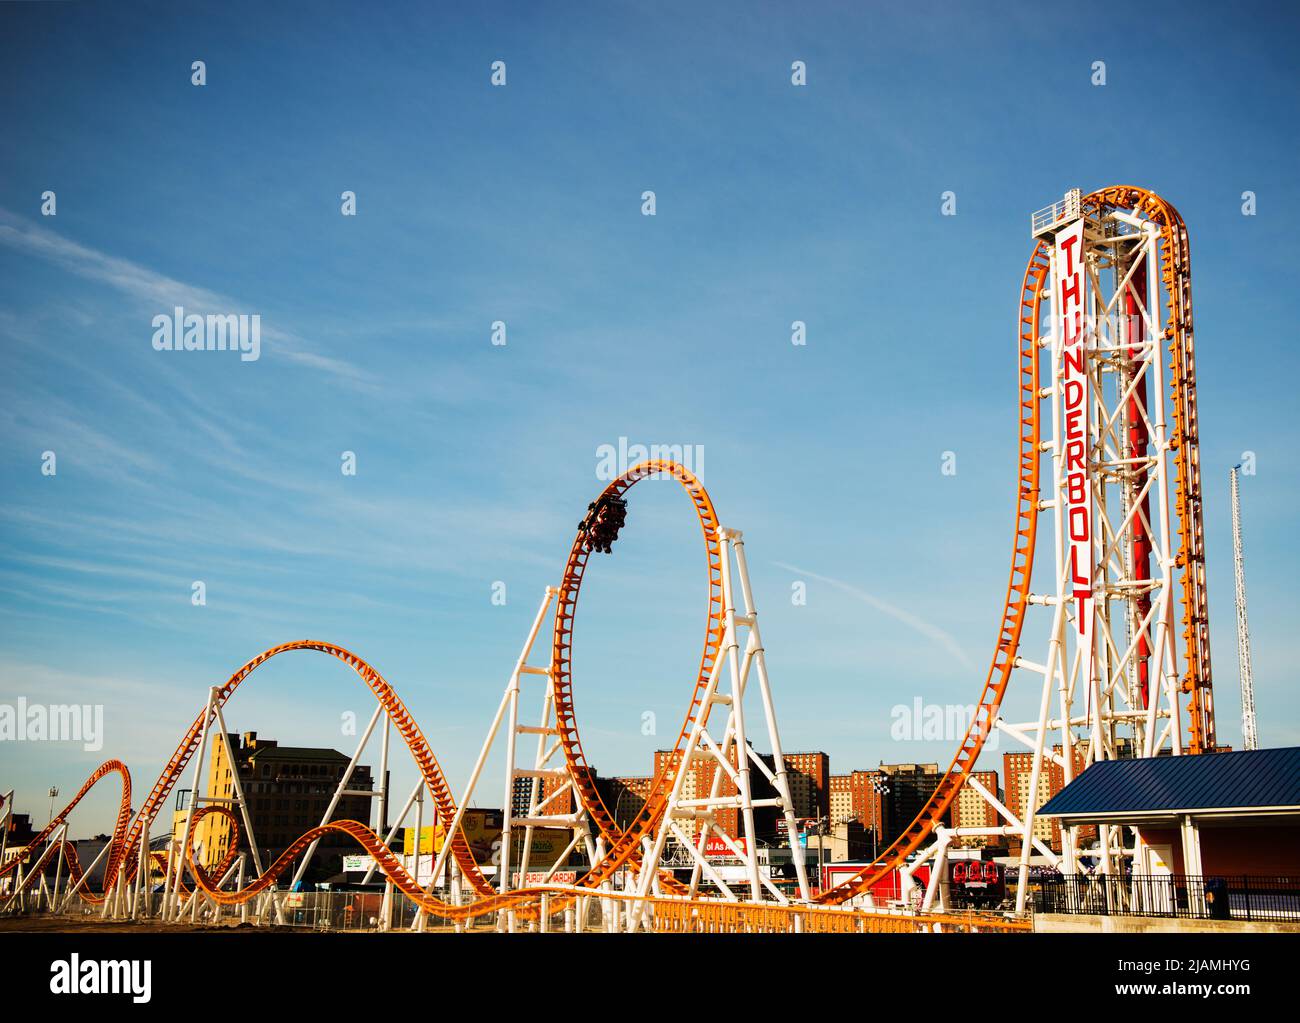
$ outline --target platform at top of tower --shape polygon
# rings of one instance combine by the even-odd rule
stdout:
[[[1054,234],[1059,228],[1078,219],[1081,214],[1081,190],[1076,188],[1067,191],[1062,199],[1031,214],[1031,238]]]

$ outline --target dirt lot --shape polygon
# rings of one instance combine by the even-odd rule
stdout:
[[[19,933],[138,933],[142,934],[216,932],[236,934],[260,933],[303,934],[319,933],[308,927],[290,927],[229,923],[218,926],[163,923],[153,919],[138,921],[105,921],[96,916],[74,917],[51,917],[41,914],[21,917],[0,917],[0,934]],[[454,929],[447,924],[429,924],[426,933],[450,931]],[[470,931],[492,931],[491,926],[481,925]],[[379,933],[369,931],[333,932],[334,933]],[[391,933],[413,933],[403,929]]]
[[[257,930],[268,931],[272,930],[290,932],[295,928],[254,928],[251,924],[242,926],[233,924],[219,928],[210,926],[198,927],[185,924],[164,924],[154,920],[132,921],[106,921],[94,916],[80,917],[52,918],[42,914],[22,917],[0,917],[0,933],[180,933],[221,930],[233,933],[249,933]]]

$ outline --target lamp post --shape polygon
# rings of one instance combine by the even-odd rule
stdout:
[[[621,809],[624,799],[630,794],[637,798],[636,794],[630,789],[623,785],[615,803],[614,814],[615,821],[618,826],[624,830],[630,825],[631,821],[624,822],[621,815]]]
[[[51,786],[48,791],[50,802],[49,820],[51,824],[53,820],[53,807],[55,798],[59,795],[59,790],[57,786]]]
[[[817,862],[818,884],[820,888],[824,864],[824,835],[830,820],[828,815],[809,819],[809,829],[815,828],[818,839],[818,855]],[[791,847],[798,839],[797,835],[791,838]]]
[[[881,774],[872,778],[872,786],[875,794],[882,798],[890,792],[887,778]],[[877,799],[871,799],[872,818],[872,857],[873,863],[877,856],[877,814],[876,809]]]

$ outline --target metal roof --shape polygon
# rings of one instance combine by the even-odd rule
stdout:
[[[320,747],[297,747],[276,745],[253,749],[244,748],[249,759],[263,759],[320,760],[335,761],[346,764],[350,760],[349,756],[335,749]]]
[[[1038,815],[1060,817],[1142,814],[1201,810],[1291,807],[1300,810],[1300,747],[1104,761],[1092,765],[1039,809]]]

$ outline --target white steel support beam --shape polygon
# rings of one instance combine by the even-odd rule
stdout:
[[[203,720],[193,774],[191,797],[186,813],[184,830],[180,844],[176,844],[173,828],[173,848],[170,895],[166,895],[168,886],[164,886],[164,898],[161,917],[165,920],[178,918],[180,894],[185,857],[188,850],[192,832],[192,820],[200,792],[206,788],[203,770],[210,724],[213,720],[218,691],[216,687],[211,687],[203,714]]]
[[[719,531],[721,546],[720,568],[724,633],[701,699],[701,706],[680,757],[662,821],[647,848],[637,880],[637,899],[627,906],[626,925],[630,930],[649,926],[649,904],[671,837],[685,853],[693,871],[688,894],[694,897],[705,877],[729,900],[738,901],[738,896],[710,861],[707,850],[710,837],[717,837],[743,869],[749,900],[760,903],[767,895],[784,904],[790,900],[760,869],[754,808],[775,805],[785,819],[802,902],[811,898],[803,852],[797,841],[798,829],[749,577],[742,532],[724,528]],[[745,696],[756,688],[774,764],[770,770],[750,747],[746,733]],[[700,757],[713,769],[710,790],[706,797],[684,797],[684,782]],[[733,838],[716,824],[717,811],[735,810],[741,834]],[[754,799],[753,778],[755,768],[774,787],[776,797]],[[709,724],[715,707],[727,709],[716,739]],[[699,829],[692,834],[682,827],[681,821],[699,821]],[[721,792],[724,778],[737,790],[729,795]],[[742,655],[741,630],[745,633]]]

